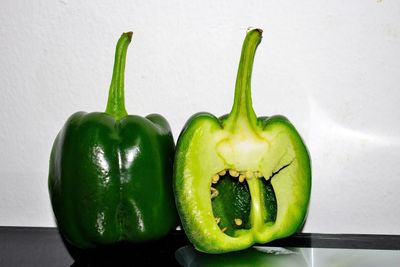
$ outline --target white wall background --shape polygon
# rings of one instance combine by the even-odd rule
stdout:
[[[284,114],[291,120],[303,137],[311,153],[313,165],[313,185],[311,205],[304,232],[339,233],[373,233],[400,234],[400,113],[398,105],[400,98],[400,1],[391,0],[325,1],[104,1],[43,0],[31,1],[1,0],[0,8],[0,225],[29,226],[55,226],[47,189],[48,160],[52,143],[68,116],[77,111],[104,111],[113,64],[115,43],[123,31],[134,31],[134,37],[128,52],[126,72],[126,104],[128,113],[142,115],[154,112],[163,114],[171,123],[175,140],[187,119],[195,112],[208,111],[216,115],[221,115],[230,111],[241,47],[247,26],[256,26],[264,29],[263,40],[257,50],[252,83],[254,108],[258,115]]]

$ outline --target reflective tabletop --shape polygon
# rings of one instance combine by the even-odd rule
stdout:
[[[20,227],[0,227],[0,266],[94,266],[216,266],[300,266],[323,267],[327,266],[356,267],[382,266],[389,267],[400,266],[400,235],[371,235],[300,233],[284,239],[274,241],[265,245],[256,245],[243,251],[214,255],[202,253],[194,249],[182,231],[174,231],[162,240],[147,243],[135,244],[128,244],[122,243],[91,250],[84,251],[71,247],[63,241],[56,228]]]

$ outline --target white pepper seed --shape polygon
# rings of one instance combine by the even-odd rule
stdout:
[[[229,174],[233,177],[238,177],[239,176],[239,172],[235,170],[229,170]]]
[[[212,187],[211,188],[211,199],[212,199],[218,196],[219,194],[218,190]]]
[[[212,183],[215,184],[218,182],[219,178],[220,178],[218,174],[215,174],[212,178]]]
[[[242,220],[239,218],[235,218],[234,221],[237,226],[238,226],[242,225]]]
[[[218,175],[220,176],[224,176],[226,174],[226,170],[223,170],[219,172]]]

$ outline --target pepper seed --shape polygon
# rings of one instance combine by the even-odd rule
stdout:
[[[219,194],[218,190],[212,187],[211,188],[211,199],[212,199],[218,196]]]
[[[234,170],[229,170],[229,174],[233,177],[238,177],[240,175],[238,171]]]
[[[235,218],[234,221],[237,226],[238,226],[242,225],[242,220],[239,218]]]
[[[212,183],[215,184],[218,182],[219,178],[220,178],[218,174],[215,174],[212,178]]]

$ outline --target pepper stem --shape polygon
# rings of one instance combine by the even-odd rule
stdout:
[[[116,120],[120,119],[128,114],[125,108],[124,89],[124,76],[126,57],[127,49],[131,41],[133,33],[131,32],[127,32],[122,34],[117,43],[116,48],[114,64],[112,79],[109,91],[107,106],[105,112],[115,118]]]
[[[234,102],[228,119],[226,123],[235,129],[240,126],[244,126],[244,127],[256,125],[257,117],[252,107],[251,88],[251,78],[253,65],[256,49],[262,38],[262,30],[257,28],[250,28],[247,32],[242,48],[240,61],[237,76],[235,88]]]

